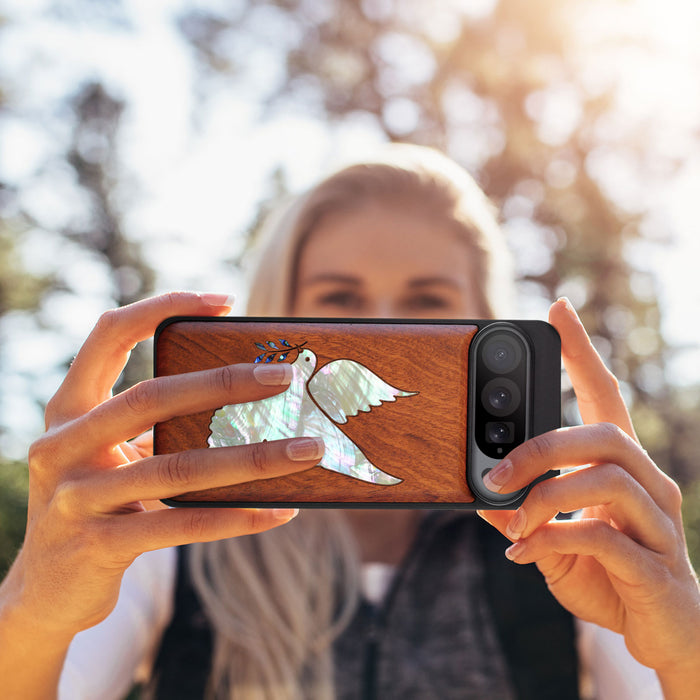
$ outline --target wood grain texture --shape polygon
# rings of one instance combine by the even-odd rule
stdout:
[[[468,503],[474,500],[466,482],[467,402],[468,351],[477,326],[456,324],[437,325],[396,323],[297,322],[237,319],[199,321],[185,320],[169,324],[157,335],[155,375],[168,375],[251,361],[262,353],[254,343],[283,338],[293,345],[305,344],[318,358],[316,370],[332,360],[346,359],[361,363],[393,386],[419,395],[398,398],[355,416],[339,427],[378,468],[403,480],[391,486],[372,484],[316,466],[299,474],[184,495],[178,501],[224,501],[239,504],[267,502],[276,503],[405,503]],[[155,427],[155,451],[160,454],[207,446],[212,411],[171,419]],[[286,361],[295,361],[294,352]]]

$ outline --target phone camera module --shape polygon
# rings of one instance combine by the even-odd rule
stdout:
[[[503,444],[508,444],[514,442],[514,422],[498,422],[490,422],[486,423],[486,439],[488,443]]]
[[[529,432],[530,385],[529,381],[530,365],[532,358],[527,340],[519,330],[506,322],[496,322],[491,328],[487,328],[475,345],[472,356],[475,360],[472,370],[473,383],[472,406],[474,413],[474,440],[477,447],[486,458],[500,459],[511,449],[525,440]]]
[[[497,333],[485,343],[482,355],[484,363],[488,369],[495,373],[504,374],[511,372],[519,365],[522,357],[522,350],[519,343],[512,336],[501,333]]]
[[[511,506],[525,493],[525,489],[505,494],[492,493],[484,483],[484,475],[514,449],[536,434],[558,424],[555,414],[560,412],[559,395],[559,340],[553,330],[540,322],[488,321],[479,329],[469,349],[467,469],[467,478],[471,491],[485,503],[498,507]],[[539,417],[540,412],[546,416],[543,423]]]
[[[504,377],[497,377],[487,382],[482,391],[481,398],[482,404],[489,413],[495,416],[501,417],[509,415],[516,411],[521,402],[521,393],[516,383],[509,379]]]

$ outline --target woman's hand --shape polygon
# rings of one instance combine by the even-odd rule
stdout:
[[[563,360],[574,387],[584,425],[539,435],[516,448],[484,480],[490,489],[506,493],[516,491],[551,469],[577,468],[536,484],[517,511],[486,511],[479,513],[516,543],[507,549],[507,556],[518,563],[536,563],[555,597],[576,616],[623,634],[631,654],[642,663],[657,670],[668,697],[684,697],[682,687],[695,680],[688,690],[695,693],[700,685],[700,592],[687,552],[681,517],[681,495],[678,486],[654,464],[637,440],[616,379],[605,367],[569,302],[561,299],[550,309],[550,321],[561,335]],[[581,509],[581,517],[570,521],[553,521],[555,514]]]
[[[147,456],[151,444],[147,436],[127,442],[157,422],[231,403],[263,399],[286,389],[292,376],[288,366],[241,365],[144,381],[114,397],[111,390],[135,344],[151,336],[160,321],[171,315],[216,315],[228,311],[224,296],[177,293],[154,298],[105,313],[81,349],[46,412],[46,433],[29,450],[30,486],[27,529],[23,548],[0,591],[0,610],[41,632],[42,638],[71,638],[75,633],[102,620],[115,606],[124,569],[143,551],[185,543],[212,540],[262,531],[288,521],[296,512],[290,509],[149,509],[148,502],[190,491],[282,475],[311,467],[322,457],[323,445],[317,438],[300,438],[247,446],[195,450],[171,455]]]

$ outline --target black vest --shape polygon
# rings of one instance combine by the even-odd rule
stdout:
[[[470,513],[439,511],[427,516],[411,553],[407,556],[385,605],[378,609],[363,603],[349,626],[334,645],[338,699],[376,700],[394,697],[421,700],[476,697],[485,698],[515,697],[519,700],[578,700],[577,658],[572,617],[553,599],[535,565],[515,565],[502,554],[510,542],[479,518]],[[203,697],[211,662],[213,642],[211,628],[190,579],[186,560],[187,547],[179,549],[178,569],[173,618],[164,635],[154,669],[151,691],[154,698],[191,700]],[[495,630],[496,654],[479,649],[479,637],[464,637],[463,615],[477,615],[478,627]],[[507,675],[494,684],[493,692],[480,691],[476,696],[473,684],[483,663],[486,673]],[[476,668],[470,668],[469,649],[484,653]],[[474,559],[461,562],[467,546],[480,565],[474,566]],[[476,612],[478,598],[483,598],[482,613]],[[494,689],[509,686],[507,694]]]

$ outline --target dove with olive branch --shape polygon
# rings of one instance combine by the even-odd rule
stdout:
[[[282,362],[297,354],[292,364],[293,376],[289,389],[275,396],[247,403],[228,405],[216,411],[211,420],[208,444],[213,447],[237,445],[302,436],[319,436],[325,441],[325,454],[318,466],[364,481],[381,485],[394,485],[403,481],[383,471],[369,461],[360,448],[336,426],[361,412],[368,412],[386,402],[394,402],[397,398],[415,396],[418,392],[404,391],[390,385],[369,369],[356,361],[345,359],[334,360],[317,369],[317,356],[302,343],[294,346],[279,338],[279,346],[273,341],[255,344],[263,353],[256,357],[255,362]]]

